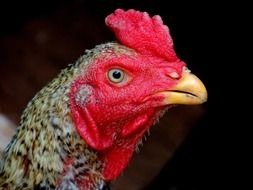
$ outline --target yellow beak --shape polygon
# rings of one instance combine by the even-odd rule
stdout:
[[[199,78],[192,74],[188,71],[183,71],[182,77],[181,78],[175,86],[170,89],[166,91],[160,92],[165,98],[164,101],[164,105],[177,104],[194,105],[201,104],[207,101],[207,93],[206,89],[204,85],[200,80]]]

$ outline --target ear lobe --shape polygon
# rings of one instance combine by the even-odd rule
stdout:
[[[70,106],[72,118],[79,134],[87,144],[96,150],[100,151],[103,150],[112,146],[113,142],[111,138],[107,136],[101,134],[98,128],[96,123],[93,118],[88,109],[88,104],[90,100],[91,102],[91,97],[93,93],[93,87],[87,84],[81,84],[77,82],[72,86],[70,94]]]
[[[100,132],[96,124],[87,108],[80,108],[78,109],[73,111],[74,120],[75,120],[76,127],[80,135],[85,141],[86,143],[96,150],[100,151],[103,150],[104,150],[112,146],[113,142],[111,138],[103,135]]]

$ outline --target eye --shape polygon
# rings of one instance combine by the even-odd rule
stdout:
[[[119,69],[111,69],[110,71],[109,69],[108,76],[109,80],[114,83],[119,83],[123,81],[125,76],[124,71],[123,71]]]

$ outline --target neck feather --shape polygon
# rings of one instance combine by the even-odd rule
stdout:
[[[104,182],[100,172],[102,167],[97,155],[94,151],[90,149],[76,131],[71,118],[69,106],[69,90],[72,82],[80,73],[80,69],[73,66],[62,71],[57,78],[52,81],[49,85],[42,89],[29,103],[22,115],[20,124],[15,135],[10,143],[7,147],[4,156],[3,162],[0,169],[0,190],[2,186],[8,189],[33,189],[37,187],[42,188],[42,187],[49,188],[70,189],[67,187],[76,187],[81,186],[86,189],[91,189],[95,188],[99,189],[99,186],[103,186]]]

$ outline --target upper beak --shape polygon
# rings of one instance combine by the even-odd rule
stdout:
[[[181,77],[176,85],[168,90],[161,92],[165,98],[164,100],[164,104],[167,105],[173,104],[177,104],[194,105],[201,104],[207,101],[207,93],[206,89],[204,85],[200,80],[200,79],[193,74],[191,74],[189,70],[184,70]]]

